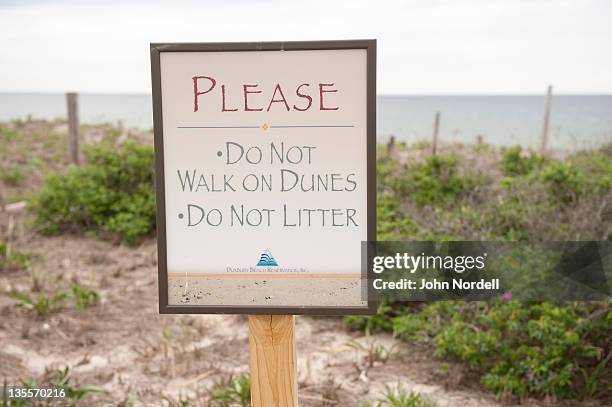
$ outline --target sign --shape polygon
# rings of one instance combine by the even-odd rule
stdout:
[[[367,294],[367,281],[362,273],[361,241],[375,240],[375,149],[375,40],[350,41],[245,43],[151,44],[156,171],[160,313],[335,314],[373,313]]]

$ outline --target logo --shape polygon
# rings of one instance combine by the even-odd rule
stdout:
[[[260,256],[259,263],[258,261],[257,266],[265,266],[269,267],[274,266],[278,266],[278,264],[268,249],[266,249]]]

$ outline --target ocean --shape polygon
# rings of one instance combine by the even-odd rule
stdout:
[[[434,118],[437,111],[441,114],[439,138],[443,142],[473,143],[481,135],[484,142],[500,146],[519,145],[530,148],[539,147],[543,121],[544,95],[501,96],[475,95],[470,96],[378,96],[377,101],[377,118],[378,140],[383,142],[393,134],[397,140],[409,143],[431,138]],[[586,148],[592,148],[612,141],[612,95],[553,95],[549,128],[549,148],[571,151]],[[80,118],[82,123],[121,122],[124,126],[148,129],[152,127],[151,95],[80,94],[79,101]],[[30,116],[34,118],[51,119],[65,116],[65,96],[60,94],[0,93],[0,121],[6,121]]]

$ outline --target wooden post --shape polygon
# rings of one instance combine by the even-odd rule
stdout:
[[[545,104],[543,124],[542,132],[541,145],[540,153],[545,154],[547,147],[548,138],[549,122],[552,94],[552,85],[548,85],[547,94],[545,100]]]
[[[78,95],[75,93],[66,93],[67,107],[68,134],[70,150],[71,161],[76,165],[80,165],[80,155],[79,132],[78,102]]]
[[[433,132],[432,143],[432,155],[436,155],[437,149],[438,137],[439,133],[440,113],[441,112],[437,111],[435,116]]]
[[[298,407],[297,392],[296,357],[294,330],[296,318],[292,315],[254,315],[249,317],[249,357],[251,388],[251,407]]]
[[[392,134],[391,133],[387,146],[387,154],[388,156],[392,156],[394,152],[395,142],[395,136]]]

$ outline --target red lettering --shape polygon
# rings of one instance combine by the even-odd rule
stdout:
[[[285,98],[279,83],[277,84],[273,93],[272,98],[266,111],[270,111],[270,106],[271,108],[272,103],[283,102],[285,106],[287,111],[290,111],[290,108]],[[277,91],[279,92],[282,98],[280,99],[275,99]]]
[[[320,83],[319,85],[320,101],[320,110],[337,110],[340,108],[338,107],[325,107],[324,104],[323,94],[326,93],[333,93],[337,92],[337,89],[330,90],[326,90],[322,89],[325,87],[329,87],[334,86],[334,83]]]
[[[225,88],[225,84],[221,86],[222,94],[222,112],[232,111],[236,111],[238,110],[237,108],[231,109],[232,108],[228,109],[226,107]]]
[[[304,84],[299,85],[296,90],[296,95],[301,98],[304,98],[308,100],[308,105],[304,108],[300,108],[293,104],[293,108],[298,111],[305,111],[309,109],[311,107],[312,103],[312,97],[306,94],[300,93],[300,89],[305,86],[310,86],[310,84],[306,83],[302,83]]]
[[[197,112],[199,107],[198,102],[198,97],[211,91],[216,85],[216,81],[214,78],[205,76],[195,76],[191,79],[193,80],[194,98],[194,112]],[[211,84],[209,88],[205,91],[201,92],[199,91],[198,80],[201,79],[207,79],[209,80]]]
[[[252,111],[260,112],[265,110],[260,104],[269,99],[269,103],[265,111],[269,112],[275,103],[282,103],[287,113],[292,110],[302,112],[310,110],[315,103],[317,96],[309,83],[298,83],[290,95],[291,106],[285,95],[280,83],[276,83],[271,96],[268,91],[260,89],[260,84],[251,84],[241,83],[242,89],[243,104],[232,108],[232,99],[236,102],[240,96],[231,85],[220,83],[220,92],[214,94],[214,98],[221,97],[220,106],[222,112]],[[208,76],[193,76],[193,112],[200,111],[199,97],[213,92],[219,82],[215,78]],[[312,86],[318,85],[319,111],[333,111],[340,110],[336,103],[330,100],[326,94],[339,92],[334,83],[319,83]],[[258,94],[262,96],[251,96]]]
[[[251,88],[255,88],[259,86],[257,84],[253,85],[249,84],[244,84],[243,86],[244,102],[244,110],[247,111],[261,111],[264,109],[262,108],[249,108],[247,96],[249,94],[258,94],[263,92],[261,90],[255,91],[249,91],[246,89]]]

